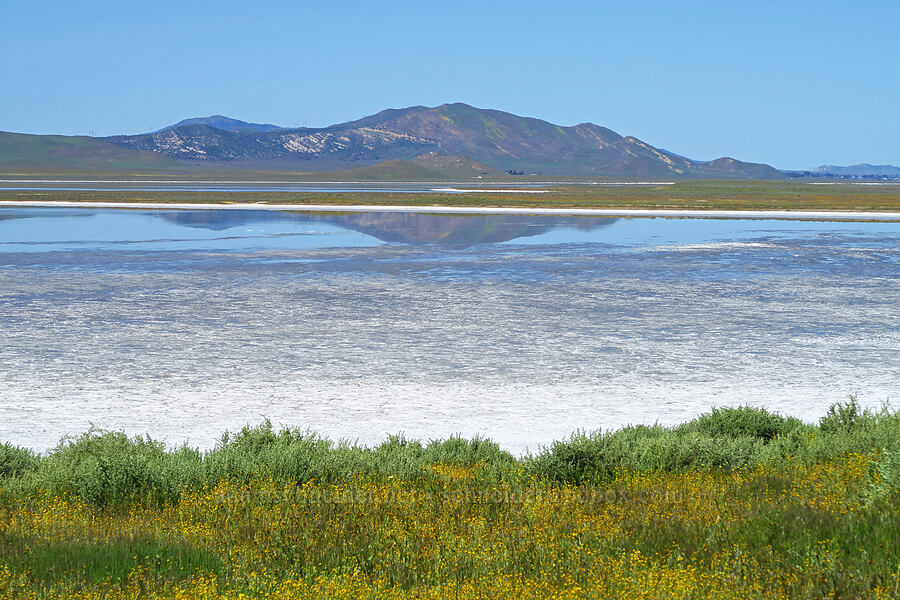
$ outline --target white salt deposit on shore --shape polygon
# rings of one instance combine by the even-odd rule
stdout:
[[[638,217],[783,219],[818,220],[869,220],[900,221],[900,212],[846,211],[737,210],[609,209],[568,208],[459,207],[441,206],[402,206],[321,204],[317,205],[305,204],[301,205],[254,203],[164,203],[142,202],[77,202],[55,201],[0,201],[0,206],[119,208],[150,208],[154,209],[189,210],[246,210],[301,211],[318,212],[339,210],[345,212],[393,212],[447,214],[500,214]]]

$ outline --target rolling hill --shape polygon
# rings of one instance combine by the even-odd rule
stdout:
[[[184,168],[178,162],[159,153],[150,151],[135,151],[97,139],[85,136],[34,135],[17,133],[0,132],[0,168],[8,171],[19,169],[24,171],[47,170],[70,170],[74,171],[95,170],[103,171],[118,170],[171,170]]]
[[[447,179],[466,180],[477,178],[496,176],[501,174],[498,170],[487,165],[462,156],[448,155],[437,152],[432,152],[407,160],[390,160],[371,165],[339,171],[326,172],[332,176],[361,181],[433,181]]]

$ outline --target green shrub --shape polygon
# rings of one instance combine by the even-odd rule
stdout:
[[[610,458],[605,453],[606,444],[602,435],[589,436],[584,433],[577,433],[567,440],[555,442],[546,450],[533,459],[530,464],[530,472],[553,481],[567,483],[598,483],[611,480],[615,475]]]
[[[756,438],[768,441],[802,426],[801,422],[795,418],[787,418],[762,408],[744,406],[735,408],[715,408],[709,413],[704,414],[694,420],[679,427],[683,431],[694,431],[715,437],[735,438],[744,437]]]
[[[129,500],[161,503],[177,501],[181,489],[200,482],[200,455],[197,451],[183,448],[167,452],[163,444],[144,436],[130,438],[122,432],[112,432],[92,429],[77,438],[66,439],[33,470],[21,479],[20,486],[60,493],[71,493],[95,504],[102,505]]]
[[[414,479],[423,475],[425,448],[419,440],[410,440],[402,435],[392,435],[384,442],[375,447],[368,457],[370,463],[369,472],[385,477],[391,476],[400,477],[404,479]]]
[[[831,432],[849,431],[858,426],[862,421],[871,416],[861,410],[856,397],[851,395],[848,401],[843,403],[835,403],[830,406],[825,416],[820,419],[820,427],[822,431]]]
[[[425,464],[455,464],[469,466],[480,464],[510,464],[514,462],[513,456],[499,447],[495,442],[477,436],[470,440],[457,436],[453,436],[446,440],[433,440],[425,447],[422,457]]]
[[[424,447],[419,441],[411,441],[401,436],[393,436],[375,448],[367,448],[348,443],[335,444],[313,433],[296,429],[274,430],[270,421],[266,420],[258,426],[244,428],[236,435],[226,434],[213,451],[204,456],[204,465],[207,479],[210,483],[225,477],[244,479],[260,473],[266,473],[279,479],[301,483],[312,480],[323,481],[334,481],[360,474],[372,476],[394,476],[413,479],[427,475],[426,467],[431,464],[446,463],[465,465],[483,464],[500,477],[500,471],[515,463],[515,459],[492,441],[476,437],[470,440],[455,436],[445,440],[431,442]]]
[[[878,486],[884,496],[900,493],[900,451],[897,450],[891,451],[884,448],[881,453],[881,458],[876,466]]]
[[[267,474],[277,478],[302,483],[313,479],[324,480],[331,479],[327,466],[333,443],[310,432],[292,428],[283,429],[275,432],[269,419],[257,426],[246,426],[236,435],[225,433],[215,448],[204,457],[204,471],[206,480],[210,483],[226,478],[248,479],[257,474]]]
[[[38,459],[32,451],[27,449],[14,446],[8,443],[0,443],[0,480],[12,477],[20,476],[29,471],[33,470],[38,464]]]
[[[269,421],[224,435],[214,449],[204,454],[187,447],[170,449],[147,437],[93,429],[77,438],[65,439],[44,458],[8,444],[0,444],[0,485],[11,493],[43,490],[73,494],[98,505],[126,502],[176,502],[185,488],[214,484],[223,478],[249,481],[261,475],[292,483],[343,481],[360,475],[377,481],[393,477],[410,481],[436,476],[428,466],[436,464],[479,465],[478,479],[489,481],[513,480],[521,474],[567,483],[599,483],[613,481],[621,472],[682,472],[699,469],[736,469],[759,464],[784,464],[785,460],[811,462],[833,460],[850,453],[868,453],[880,450],[884,459],[871,479],[878,487],[876,498],[895,493],[900,451],[900,414],[885,407],[879,412],[861,411],[854,397],[849,403],[832,406],[818,427],[804,425],[797,420],[751,407],[717,409],[683,425],[672,428],[659,426],[629,426],[613,432],[579,433],[519,460],[488,439],[452,437],[423,443],[394,435],[373,448],[342,442],[336,444],[309,431],[291,428],[276,431]]]
[[[760,438],[747,436],[728,438],[715,437],[698,431],[641,426],[632,426],[610,433],[578,434],[567,440],[556,442],[536,456],[527,459],[528,472],[555,481],[573,483],[587,482],[598,483],[612,481],[618,473],[629,471],[658,472],[682,472],[693,469],[733,469],[767,460],[773,453]]]

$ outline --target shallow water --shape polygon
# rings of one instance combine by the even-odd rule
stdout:
[[[618,427],[630,423],[677,423],[716,405],[754,404],[814,421],[831,403],[855,394],[870,407],[897,399],[900,345],[896,299],[900,297],[900,224],[712,219],[624,219],[506,215],[471,216],[410,213],[348,213],[0,208],[0,439],[43,450],[93,424],[209,447],[220,433],[269,416],[275,423],[311,428],[325,435],[374,443],[399,430],[421,438],[485,434],[516,453],[565,436],[574,430]]]

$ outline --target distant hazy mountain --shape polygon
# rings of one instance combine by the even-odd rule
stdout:
[[[186,126],[197,125],[204,125],[221,130],[228,131],[267,132],[278,130],[284,128],[271,124],[267,124],[251,123],[219,115],[214,115],[207,117],[201,117],[186,119],[157,131],[156,133]]]
[[[727,157],[708,162],[696,161],[656,148],[631,136],[622,136],[610,129],[589,123],[563,127],[538,119],[519,116],[501,111],[480,109],[457,102],[431,108],[421,106],[386,110],[358,120],[322,128],[280,129],[249,129],[228,124],[243,122],[217,117],[186,121],[161,131],[147,134],[109,137],[106,141],[134,150],[153,151],[174,159],[198,161],[324,161],[375,161],[408,160],[433,152],[482,163],[488,168],[524,173],[634,177],[688,177],[777,179],[785,176],[769,165],[742,162]]]
[[[823,165],[812,170],[813,174],[841,177],[900,177],[900,167],[889,165],[856,164],[858,165],[845,166]]]

